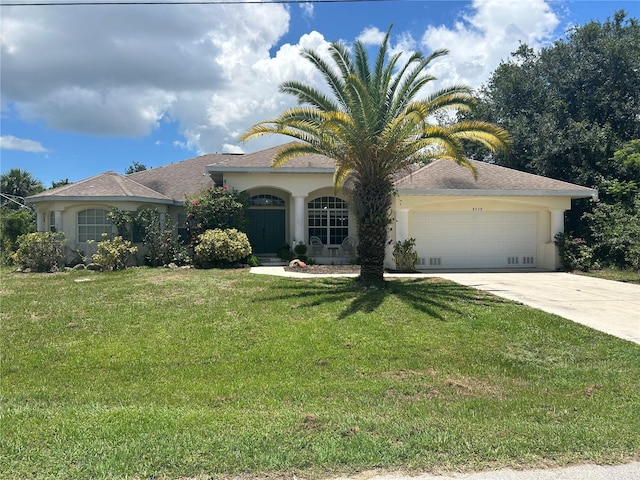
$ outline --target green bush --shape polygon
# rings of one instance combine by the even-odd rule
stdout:
[[[278,258],[284,262],[288,262],[294,259],[295,255],[291,248],[289,244],[284,244],[278,249],[277,254]]]
[[[260,266],[260,260],[255,255],[251,255],[246,259],[246,263],[251,267],[256,267]]]
[[[415,250],[415,238],[410,238],[400,242],[395,242],[393,252],[393,256],[396,266],[396,270],[406,272],[412,272],[416,271],[416,266],[418,262],[418,256]]]
[[[633,251],[640,247],[640,195],[637,195],[634,202],[620,203],[598,203],[591,213],[584,214],[583,219],[589,227],[595,255],[602,265],[624,268],[633,267]]]
[[[0,263],[11,262],[13,253],[17,250],[17,239],[21,236],[35,231],[35,215],[33,211],[27,209],[15,210],[4,205],[0,207]]]
[[[235,229],[246,232],[248,225],[248,213],[249,201],[246,193],[223,187],[213,187],[188,197],[185,201],[185,206],[188,229],[192,243],[207,230],[218,229]]]
[[[98,243],[96,253],[92,255],[93,262],[99,265],[105,270],[118,270],[126,268],[126,264],[129,257],[137,252],[137,247],[133,246],[130,241],[124,239],[120,236],[116,236],[113,240],[109,240],[107,235],[103,233],[103,240]]]
[[[597,269],[599,266],[594,259],[593,249],[586,244],[582,238],[574,238],[570,235],[561,232],[556,234],[554,238],[562,266],[567,271],[580,270],[586,272],[593,268]]]
[[[173,263],[180,266],[191,264],[191,259],[186,247],[180,244],[179,238],[175,232],[175,228],[170,228],[171,220],[169,215],[165,215],[165,226],[161,225],[160,214],[157,209],[144,209],[139,212],[136,218],[136,222],[143,231],[143,243],[147,248],[147,252],[145,256],[145,263],[154,267],[167,265]]]
[[[24,269],[29,269],[36,272],[43,272],[54,271],[60,268],[64,265],[64,247],[66,240],[62,233],[46,232],[34,232],[19,237],[17,241],[18,249],[12,256],[14,263]]]
[[[198,236],[198,243],[195,248],[195,265],[205,268],[230,266],[247,258],[252,252],[250,243],[246,234],[234,229],[215,229],[209,230]]]

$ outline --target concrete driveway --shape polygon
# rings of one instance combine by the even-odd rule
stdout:
[[[512,272],[508,273],[444,273],[433,275],[494,294],[562,317],[612,335],[640,344],[640,286],[636,285],[559,272],[533,272],[527,273]]]
[[[474,272],[466,273],[385,274],[386,277],[440,277],[467,286],[482,290],[562,317],[612,335],[640,344],[640,285],[636,285],[559,272],[507,272],[495,273]],[[254,273],[304,278],[311,278],[321,276],[356,276],[352,274],[332,275],[315,275],[299,272],[288,272],[282,267],[256,267],[250,270]]]

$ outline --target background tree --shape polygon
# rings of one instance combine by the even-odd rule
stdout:
[[[24,197],[44,191],[44,185],[27,171],[17,168],[13,168],[0,176],[0,261],[4,263],[11,262],[11,257],[17,248],[17,239],[21,236],[35,231],[35,212],[30,208],[24,205]]]
[[[147,166],[143,164],[136,161],[133,161],[131,165],[125,170],[125,174],[130,174],[138,172],[147,170]]]
[[[70,183],[68,178],[67,178],[56,181],[52,181],[51,184],[51,189],[52,189],[67,185]]]
[[[637,19],[627,17],[625,11],[619,11],[605,23],[593,22],[575,28],[568,33],[567,37],[536,53],[526,45],[522,45],[510,59],[500,64],[485,87],[479,90],[481,101],[474,117],[505,127],[511,133],[513,142],[510,151],[491,157],[496,163],[517,169],[597,188],[606,195],[611,182],[638,181],[637,173],[612,160],[616,151],[626,142],[640,137],[640,25]],[[584,223],[580,221],[582,214],[592,208],[588,201],[577,202],[567,218],[567,228],[585,235]],[[481,151],[475,151],[476,156],[486,155]]]
[[[17,200],[22,204],[22,199],[28,196],[42,192],[45,188],[42,182],[34,178],[30,172],[17,168],[13,168],[0,176],[0,192],[5,195],[12,197],[18,197]],[[18,209],[21,207],[4,196],[2,198],[2,204],[7,204],[7,208]]]
[[[509,137],[505,131],[486,122],[474,121],[453,122],[445,125],[430,122],[442,112],[471,109],[474,102],[469,87],[455,86],[438,91],[422,99],[417,98],[425,86],[436,78],[425,72],[431,61],[446,54],[447,50],[439,50],[426,57],[419,51],[411,54],[395,53],[388,58],[390,29],[381,44],[373,65],[363,42],[356,42],[352,54],[343,43],[333,42],[328,49],[332,63],[316,52],[304,49],[303,56],[315,66],[328,85],[331,96],[302,82],[290,81],[281,84],[280,91],[297,97],[300,106],[286,110],[278,118],[256,124],[241,137],[245,140],[267,134],[281,134],[297,139],[279,150],[272,163],[276,168],[295,157],[314,153],[328,156],[336,161],[334,180],[336,188],[347,182],[356,219],[359,243],[358,252],[361,264],[360,283],[364,287],[384,285],[383,268],[392,200],[394,176],[401,171],[436,158],[445,158],[467,167],[475,174],[469,160],[464,156],[463,140],[479,142],[494,151],[506,146]]]

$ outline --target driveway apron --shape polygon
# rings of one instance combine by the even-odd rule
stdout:
[[[562,317],[612,335],[640,344],[640,285],[637,285],[557,272],[515,272],[513,273],[444,273],[433,275],[461,284],[488,292]]]

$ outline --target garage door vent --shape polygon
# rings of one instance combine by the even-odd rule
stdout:
[[[518,265],[519,263],[519,257],[508,257],[508,265]]]
[[[429,260],[429,265],[432,266],[440,266],[441,264],[441,257],[430,257]]]
[[[532,265],[535,263],[534,258],[533,256],[527,256],[523,257],[523,264],[528,265]]]

